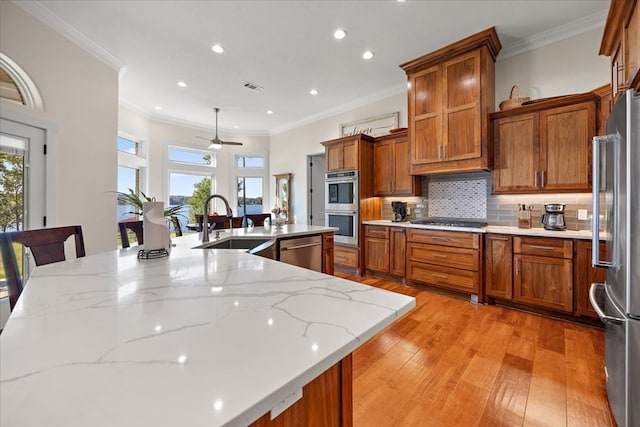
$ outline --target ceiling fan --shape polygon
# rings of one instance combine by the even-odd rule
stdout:
[[[216,128],[215,135],[214,139],[211,139],[198,136],[196,137],[198,138],[206,140],[210,142],[209,149],[221,149],[223,145],[232,145],[239,146],[243,145],[241,142],[225,141],[220,140],[218,136],[218,113],[221,109],[216,107],[214,109],[216,116]]]

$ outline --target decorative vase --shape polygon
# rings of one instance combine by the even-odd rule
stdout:
[[[276,229],[282,229],[283,225],[286,223],[286,216],[283,215],[283,214],[279,214],[274,216],[274,222]]]

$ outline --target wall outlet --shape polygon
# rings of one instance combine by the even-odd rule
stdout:
[[[578,220],[588,220],[588,213],[587,209],[578,209]]]

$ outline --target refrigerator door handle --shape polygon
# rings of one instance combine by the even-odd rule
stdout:
[[[608,135],[604,136],[597,136],[593,138],[592,158],[593,162],[592,188],[593,192],[592,237],[592,263],[594,267],[609,268],[613,266],[613,263],[608,261],[601,261],[600,256],[599,244],[600,236],[600,220],[599,216],[600,210],[600,183],[601,177],[600,160],[600,144],[611,143],[614,139],[615,135]]]
[[[589,299],[592,306],[603,323],[618,324],[618,325],[623,324],[625,319],[619,318],[612,316],[606,315],[602,307],[599,306],[596,296],[597,289],[601,287],[604,288],[605,285],[600,283],[592,283],[589,292]]]

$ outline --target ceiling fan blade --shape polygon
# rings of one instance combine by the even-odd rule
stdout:
[[[222,141],[222,144],[226,145],[230,145],[241,146],[244,144],[242,142],[224,141]]]
[[[212,139],[199,136],[196,136],[196,138],[202,139],[208,141],[212,141]]]

